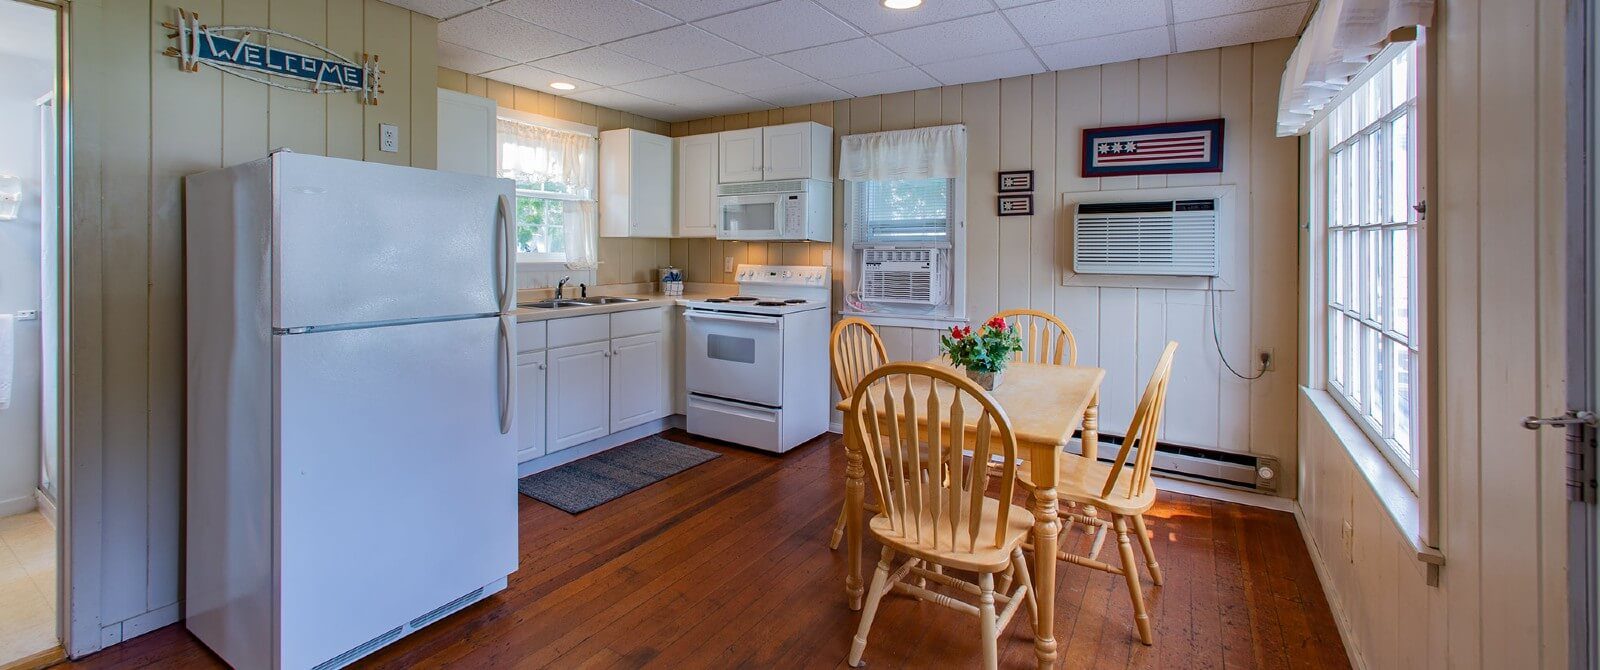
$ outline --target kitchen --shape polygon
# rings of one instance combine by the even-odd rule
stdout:
[[[1558,110],[1577,92],[1517,89],[1544,117],[1505,111],[1490,92],[1561,79],[1560,3],[1540,1],[1538,29],[1503,20],[1491,2],[1149,0],[1113,7],[1070,0],[604,0],[215,0],[126,4],[24,0],[60,14],[62,288],[63,385],[58,648],[36,658],[99,667],[137,662],[245,667],[901,664],[1190,666],[1221,662],[1386,667],[1422,660],[1490,665],[1516,652],[1562,666],[1586,619],[1566,613],[1567,548],[1555,460],[1519,461],[1486,444],[1561,445],[1565,349],[1536,325],[1565,314],[1562,293],[1530,268],[1553,251],[1561,216],[1528,217],[1527,236],[1488,227],[1517,201],[1560,199]],[[1019,563],[943,563],[894,544],[892,482],[964,491],[962,440],[927,442],[941,466],[885,468],[854,382],[892,369],[906,380],[924,374],[1007,417],[1017,459],[996,459],[983,482],[1014,482]],[[1130,505],[1071,497],[1072,471],[1135,473]],[[1474,413],[1459,398],[1513,366],[1511,404]],[[1473,236],[1429,226],[1420,199],[1486,220]],[[1491,522],[1541,530],[1515,558],[1487,549]],[[1470,49],[1499,38],[1525,47],[1479,69]],[[1379,34],[1344,19],[1367,4],[1385,8]],[[1522,255],[1464,270],[1457,261],[1504,248]],[[1545,129],[1515,146],[1489,128]],[[1343,218],[1357,198],[1384,198],[1357,221]],[[971,358],[967,338],[1009,353]],[[1503,166],[1489,155],[1538,145]],[[1443,501],[1478,501],[1468,517]]]

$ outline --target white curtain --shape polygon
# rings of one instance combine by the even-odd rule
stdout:
[[[956,179],[964,172],[966,137],[964,125],[943,126],[852,135],[842,137],[838,178],[852,181],[872,181],[930,179]]]
[[[596,265],[595,257],[597,209],[595,198],[597,175],[597,140],[589,135],[501,119],[497,123],[500,163],[499,176],[517,180],[519,188],[575,197],[564,218],[567,267],[571,269],[593,269]]]
[[[1311,20],[1287,63],[1281,80],[1277,132],[1280,137],[1302,134],[1310,130],[1310,122],[1386,44],[1389,33],[1398,28],[1429,25],[1434,12],[1435,0],[1323,0]]]

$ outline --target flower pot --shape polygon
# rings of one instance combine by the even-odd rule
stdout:
[[[992,391],[1000,385],[1003,375],[1003,370],[994,372],[981,372],[970,369],[965,369],[965,373],[968,378],[972,380],[987,391]]]

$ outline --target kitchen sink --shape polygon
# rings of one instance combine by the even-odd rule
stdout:
[[[604,297],[590,297],[575,299],[573,301],[591,305],[601,305],[627,303],[639,302],[645,300],[641,298],[613,297],[606,296]]]
[[[593,306],[593,303],[584,302],[568,299],[560,300],[547,300],[534,302],[518,303],[518,307],[528,308],[551,309],[561,308]]]

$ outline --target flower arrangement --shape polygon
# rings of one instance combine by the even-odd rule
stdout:
[[[994,317],[980,327],[975,333],[971,327],[962,326],[952,327],[948,333],[940,336],[940,349],[955,365],[965,369],[967,376],[991,392],[999,383],[1001,375],[1012,354],[1022,350],[1022,341],[1014,324],[1009,324],[1001,317]]]

